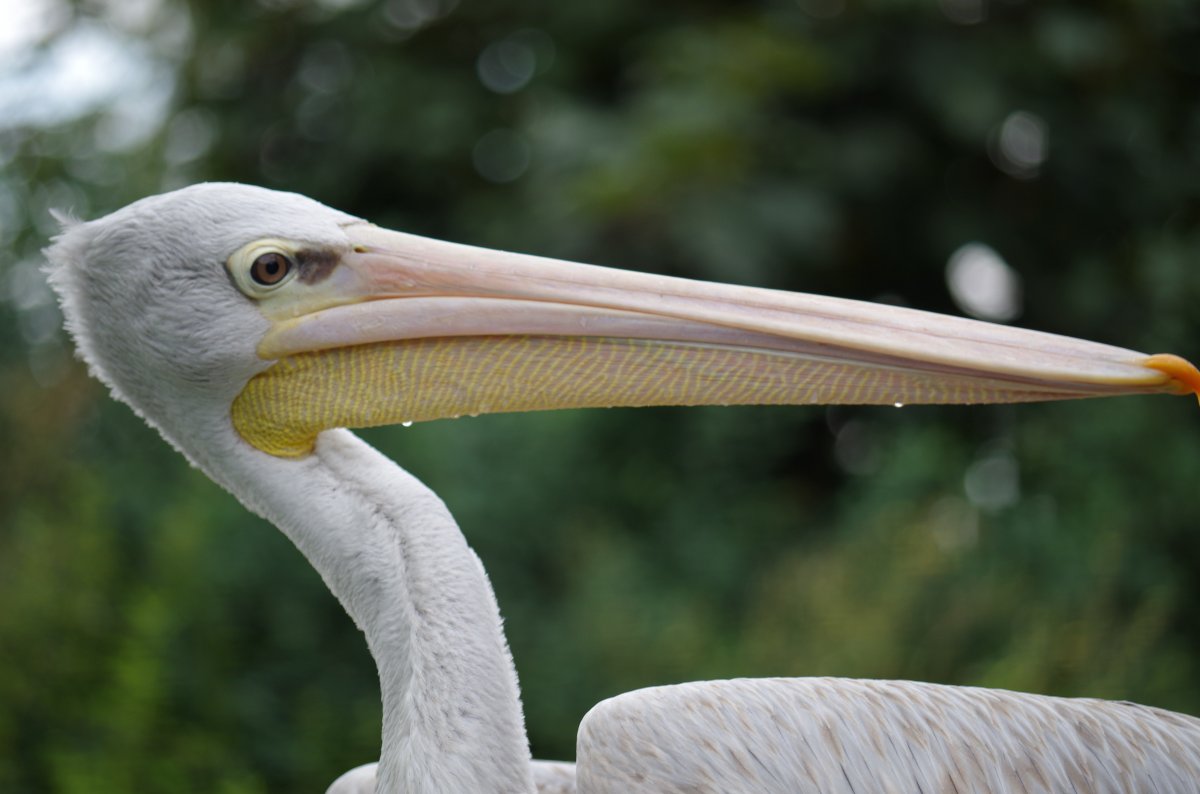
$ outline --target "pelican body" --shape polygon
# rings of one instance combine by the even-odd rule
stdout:
[[[69,223],[47,252],[50,274],[79,353],[94,374],[198,468],[288,535],[362,630],[378,667],[384,712],[380,760],[340,778],[329,791],[436,792],[1021,791],[1200,791],[1200,721],[1145,707],[909,683],[812,679],[710,682],[631,692],[596,706],[581,726],[576,766],[531,762],[514,669],[489,580],[440,498],[345,429],[499,411],[626,405],[1002,402],[1199,391],[1200,372],[1182,359],[896,307],[657,276],[479,249],[386,230],[302,196],[235,184],[201,184],[140,201],[96,221]]]

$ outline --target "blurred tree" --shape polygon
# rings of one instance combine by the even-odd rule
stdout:
[[[0,789],[7,792],[312,790],[378,752],[378,687],[362,639],[289,544],[192,470],[74,364],[38,269],[54,206],[91,218],[146,194],[198,180],[227,179],[298,191],[387,225],[468,242],[660,272],[889,301],[949,312],[1002,310],[1022,324],[1142,349],[1195,352],[1200,206],[1200,13],[1192,3],[942,0],[932,3],[761,0],[749,3],[460,3],[455,0],[263,0],[256,2],[37,0],[0,50],[0,287],[0,651]],[[1200,546],[1190,508],[1200,468],[1194,407],[1158,399],[1000,409],[693,409],[493,416],[367,434],[445,497],[494,578],[523,685],[530,736],[537,756],[571,757],[575,724],[597,699],[638,686],[706,677],[829,674],[906,678],[1124,698],[1200,713],[1200,626],[1194,614]],[[999,274],[1004,288],[972,302],[970,272]]]

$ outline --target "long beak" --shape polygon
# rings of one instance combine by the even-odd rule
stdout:
[[[337,277],[312,287],[309,303],[318,309],[277,321],[259,345],[260,356],[280,362],[252,380],[235,405],[235,421],[248,441],[274,454],[305,455],[318,431],[332,426],[361,426],[502,411],[623,405],[813,403],[897,404],[1018,402],[1127,394],[1200,392],[1200,371],[1179,357],[1147,354],[1065,337],[885,305],[651,275],[469,247],[381,229],[364,223],[346,227],[353,247],[337,264]],[[300,406],[286,394],[305,394]]]

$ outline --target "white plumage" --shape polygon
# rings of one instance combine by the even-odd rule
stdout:
[[[592,792],[1052,792],[1200,792],[1200,721],[1137,705],[911,683],[828,679],[776,679],[697,683],[635,691],[601,703],[586,716],[579,733],[577,782],[571,765],[530,761],[514,670],[488,578],[441,501],[427,488],[345,430],[324,431],[309,455],[276,458],[247,443],[231,425],[230,406],[251,378],[274,364],[256,353],[260,339],[278,323],[225,270],[237,251],[262,238],[293,240],[329,256],[348,258],[369,248],[358,239],[366,224],[303,197],[236,185],[201,185],[139,202],[102,219],[70,226],[47,252],[69,328],[92,371],[190,460],[254,511],[275,523],[307,557],[365,635],[379,670],[384,709],[381,761],[346,773],[330,792],[571,792]],[[1117,350],[1120,370],[1137,355]]]
[[[578,746],[579,789],[592,794],[626,792],[933,792],[1192,792],[1200,790],[1200,720],[1131,703],[1047,697],[997,690],[891,681],[816,678],[808,679],[746,679],[652,688],[618,696],[595,706],[581,725]]]

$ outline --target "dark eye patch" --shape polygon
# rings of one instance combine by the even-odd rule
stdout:
[[[294,255],[298,270],[297,278],[303,283],[309,285],[320,283],[329,277],[340,262],[340,254],[327,249],[307,249],[298,251]]]

